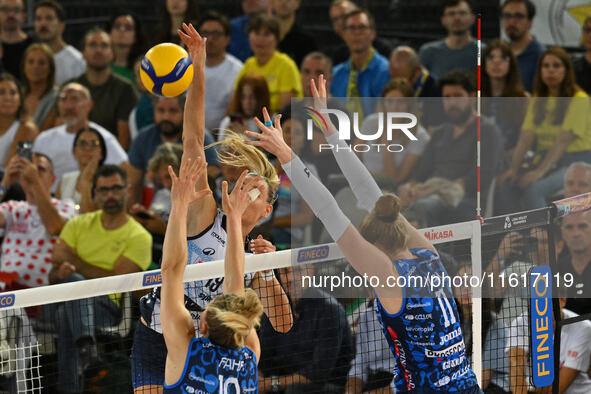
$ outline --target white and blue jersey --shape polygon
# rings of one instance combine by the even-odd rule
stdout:
[[[402,259],[393,262],[399,276],[407,278],[407,286],[403,288],[404,297],[401,310],[394,315],[388,314],[379,301],[376,304],[376,310],[383,330],[395,360],[394,381],[397,392],[461,392],[477,386],[476,376],[471,369],[467,355],[457,308],[450,288],[441,287],[432,292],[428,286],[421,286],[418,280],[409,280],[410,276],[426,278],[435,275],[447,275],[439,257],[433,251],[426,249],[409,249],[416,259]]]
[[[224,259],[226,247],[226,215],[218,209],[213,223],[199,234],[188,238],[188,259],[187,264],[197,264]],[[199,337],[199,317],[209,302],[218,296],[223,294],[223,277],[211,279],[184,283],[185,305],[191,314],[194,322],[196,333]],[[141,298],[140,305],[141,315],[150,326],[150,328],[160,333],[162,332],[160,320],[160,288],[155,288],[152,292]],[[246,273],[245,278],[245,287],[249,286],[255,273]]]
[[[164,394],[188,393],[196,393],[253,394],[258,392],[258,381],[257,362],[255,353],[245,346],[236,350],[214,344],[208,339],[203,337],[199,338],[194,337],[189,344],[182,375],[174,385],[164,385]]]

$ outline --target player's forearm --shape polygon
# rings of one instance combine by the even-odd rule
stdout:
[[[258,274],[258,280],[254,283],[253,287],[262,303],[264,312],[267,316],[271,324],[275,331],[284,333],[289,331],[293,324],[293,317],[289,300],[279,281],[275,278],[269,281],[264,280],[261,273]]]
[[[244,291],[244,254],[242,233],[240,216],[232,214],[227,215],[227,245],[224,263],[224,273],[223,292],[226,294],[236,294],[243,295]]]
[[[35,197],[35,203],[44,226],[47,232],[51,235],[59,235],[67,219],[61,216],[51,201],[50,193],[41,185],[40,181],[33,182],[33,193]]]
[[[382,194],[381,190],[370,173],[358,157],[353,152],[346,142],[339,139],[338,134],[335,133],[327,137],[327,142],[335,147],[332,151],[339,166],[350,186],[361,207],[369,212],[374,208],[376,202]],[[336,149],[337,145],[340,148]]]
[[[186,233],[187,235],[186,225],[187,205],[176,205],[174,202],[169,217],[169,221],[163,245],[162,272],[163,276],[173,276],[182,278],[183,273],[186,265],[188,252],[187,248]]]
[[[204,70],[197,65],[194,65],[194,74],[193,79],[187,93],[187,98],[184,109],[183,132],[183,140],[190,138],[195,140],[200,147],[203,147],[204,143],[204,109],[205,83]]]

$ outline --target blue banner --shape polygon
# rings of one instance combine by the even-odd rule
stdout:
[[[531,338],[531,372],[532,382],[535,387],[543,387],[551,385],[554,379],[553,334],[554,336],[553,321],[552,298],[552,274],[549,266],[535,266],[530,272],[530,316]]]

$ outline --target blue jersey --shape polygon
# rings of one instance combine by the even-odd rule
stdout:
[[[194,337],[190,342],[185,361],[185,366],[180,379],[174,384],[169,386],[165,384],[163,394],[184,393],[204,394],[208,393],[223,394],[258,394],[258,377],[256,355],[251,349],[245,347],[235,350],[212,343],[209,339],[202,337]]]
[[[441,287],[432,292],[428,286],[421,286],[418,280],[409,280],[410,276],[427,278],[436,275],[448,275],[439,258],[432,250],[422,249],[410,249],[417,259],[401,259],[393,263],[400,277],[407,277],[407,286],[403,287],[404,297],[401,310],[394,315],[388,314],[378,299],[376,305],[376,309],[383,331],[395,359],[394,380],[397,393],[418,390],[425,392],[459,392],[477,385],[475,374],[471,370],[465,347],[457,308],[450,288]]]

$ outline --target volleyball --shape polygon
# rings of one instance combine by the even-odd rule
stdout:
[[[173,97],[180,95],[187,89],[193,78],[193,67],[192,62],[186,50],[180,46],[172,43],[162,43],[151,48],[145,55],[141,63],[140,76],[142,82],[147,90],[158,96]]]

